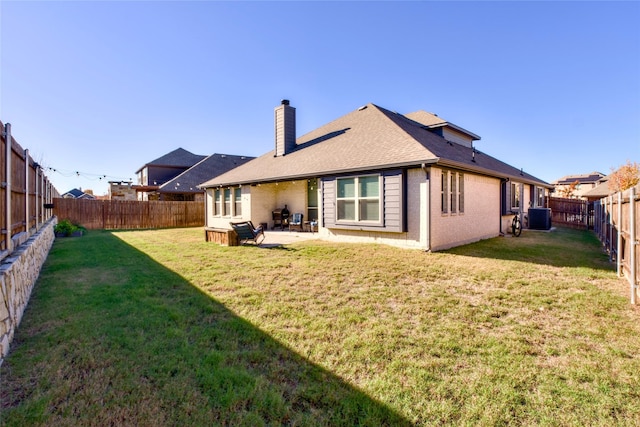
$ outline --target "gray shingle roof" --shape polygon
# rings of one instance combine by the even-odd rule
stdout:
[[[614,193],[609,189],[609,177],[607,176],[600,179],[598,185],[582,195],[583,197],[592,198],[601,198],[609,196]]]
[[[605,176],[605,175],[599,172],[592,172],[587,174],[569,175],[565,176],[554,182],[554,184],[559,185],[568,185],[573,183],[577,181],[581,184],[598,182],[599,180]]]
[[[429,113],[425,111],[420,110],[412,113],[406,114],[404,116],[419,123],[424,125],[428,128],[433,129],[441,127],[450,127],[469,136],[470,137],[475,140],[481,140],[480,136],[477,135],[469,131],[443,119],[433,113]]]
[[[194,154],[182,148],[179,148],[158,158],[146,164],[136,171],[136,174],[145,167],[150,166],[159,166],[182,167],[188,168],[203,160],[207,156]]]
[[[196,193],[204,191],[197,187],[205,181],[228,171],[253,159],[254,157],[234,155],[218,154],[214,154],[205,158],[181,174],[159,187],[160,193]]]
[[[509,177],[522,181],[548,186],[545,182],[519,170],[483,153],[476,151],[473,163],[473,149],[449,142],[426,129],[424,125],[401,115],[372,104],[368,104],[298,138],[295,150],[284,156],[274,157],[273,150],[237,168],[203,183],[201,187],[208,187],[267,182],[323,176],[348,172],[365,171],[426,164],[439,164],[450,167],[456,167],[498,177]]]
[[[91,194],[88,194],[79,189],[75,188],[71,190],[70,190],[62,195],[62,197],[65,197],[70,196],[77,199],[95,199],[95,196]]]

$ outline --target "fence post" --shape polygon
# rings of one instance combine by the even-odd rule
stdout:
[[[583,213],[584,222],[585,228],[587,231],[589,228],[589,216],[588,201],[584,201],[584,202],[581,206]]]
[[[630,259],[630,278],[629,276],[631,292],[631,304],[636,304],[636,281],[637,277],[636,264],[636,247],[638,243],[636,239],[635,218],[635,187],[633,187],[629,190],[630,200],[629,217]]]
[[[41,189],[40,188],[40,184],[39,165],[34,162],[34,175],[35,183],[34,187],[35,195],[34,199],[35,207],[34,205],[35,215],[35,226],[36,232],[39,228],[40,220],[40,193]]]
[[[607,243],[610,256],[610,261],[613,261],[613,241],[612,243],[613,237],[613,233],[614,227],[612,215],[613,207],[613,196],[608,196],[609,214],[608,216],[609,220],[609,238]]]
[[[12,148],[11,123],[6,123],[4,133],[6,145],[5,147],[6,151],[5,166],[5,180],[4,184],[5,190],[5,210],[6,208],[5,217],[6,224],[5,243],[5,248],[10,254],[13,250],[11,237],[12,225],[11,211],[12,213],[11,202],[11,170]]]
[[[46,221],[44,205],[46,202],[46,181],[44,175],[44,171],[39,165],[40,177],[40,191],[39,195],[40,207],[40,222],[43,223]]]
[[[623,198],[622,196],[622,192],[618,192],[617,196],[618,200],[617,230],[617,237],[616,260],[616,265],[618,278],[623,276],[622,265],[622,259],[621,255],[623,251],[622,245],[623,239],[622,240],[623,235],[622,224],[622,202]]]
[[[30,227],[29,209],[30,207],[29,198],[30,194],[29,193],[29,150],[25,148],[24,152],[25,160],[25,166],[24,170],[25,178],[25,187],[24,191],[25,196],[24,203],[25,212],[24,216],[25,222],[25,231],[28,235]]]

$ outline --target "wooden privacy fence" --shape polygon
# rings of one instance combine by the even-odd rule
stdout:
[[[635,305],[638,298],[638,287],[639,283],[638,272],[640,268],[640,244],[639,240],[640,210],[640,184],[638,186],[605,198],[595,202],[594,209],[595,214],[594,229],[609,255],[611,260],[616,262],[618,275],[627,279],[630,287],[631,303]]]
[[[588,229],[593,227],[594,220],[593,203],[584,200],[578,199],[559,198],[549,197],[549,206],[552,212],[552,224],[581,229]]]
[[[53,215],[50,206],[51,200],[60,195],[45,175],[42,167],[31,158],[27,149],[23,149],[11,135],[11,125],[0,123],[2,129],[0,141],[0,228],[2,235],[0,242],[0,259],[4,259],[22,242],[39,230],[40,226]]]
[[[83,226],[88,229],[138,229],[204,226],[204,202],[164,201],[137,201],[76,199],[56,198],[53,202],[53,211],[59,220],[68,219],[72,222]]]

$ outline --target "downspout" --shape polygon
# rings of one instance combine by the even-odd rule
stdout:
[[[421,166],[421,168],[425,174],[426,188],[427,195],[426,202],[427,205],[425,210],[427,218],[426,217],[425,249],[426,253],[431,251],[430,235],[431,229],[431,190],[430,169],[424,162]]]

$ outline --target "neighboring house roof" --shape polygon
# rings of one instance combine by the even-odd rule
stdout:
[[[179,148],[158,158],[146,164],[137,170],[136,173],[149,166],[168,167],[181,167],[188,168],[203,160],[206,156],[194,154],[182,148]]]
[[[204,191],[197,187],[205,181],[228,171],[253,159],[255,157],[221,154],[212,154],[174,178],[159,187],[159,192],[164,193],[198,193]]]
[[[296,148],[284,156],[274,157],[275,149],[247,163],[202,184],[201,187],[210,187],[275,181],[390,168],[436,164],[503,178],[509,178],[550,188],[550,184],[472,148],[450,142],[426,129],[424,124],[372,104],[368,104],[296,139]]]
[[[589,199],[597,199],[609,196],[613,193],[609,188],[609,176],[605,176],[599,180],[599,184],[595,187],[582,195],[582,197],[585,197]]]
[[[95,195],[88,194],[79,189],[75,188],[63,194],[61,197],[66,198],[87,199],[95,199]]]
[[[587,174],[568,175],[561,178],[552,183],[555,185],[569,185],[577,181],[580,184],[595,183],[605,176],[605,175],[599,172],[595,171]]]

